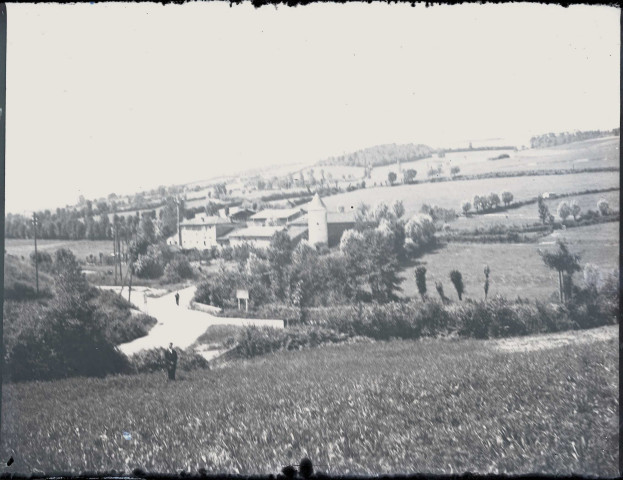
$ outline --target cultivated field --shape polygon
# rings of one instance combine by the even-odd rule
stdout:
[[[518,151],[508,150],[474,151],[446,153],[445,158],[439,158],[435,155],[429,158],[401,164],[401,170],[414,169],[418,172],[416,179],[426,179],[428,170],[432,167],[442,166],[444,171],[441,176],[449,177],[451,166],[459,166],[463,175],[470,175],[486,173],[494,171],[549,170],[559,169],[619,167],[619,137],[609,137],[596,139],[548,148],[522,150]],[[387,180],[388,173],[392,171],[398,174],[397,164],[374,168],[371,173],[370,183],[384,184]],[[496,157],[502,154],[509,155],[509,158],[492,161],[488,159]]]
[[[562,231],[556,231],[541,240],[540,247],[547,247],[548,244],[553,246],[554,242],[559,238],[564,240],[569,246],[572,251],[581,255],[581,263],[592,263],[604,269],[618,269],[619,263],[619,251],[620,245],[619,236],[620,222],[608,222],[610,223],[573,228]]]
[[[619,176],[617,172],[599,172],[597,173],[537,176],[529,176],[509,178],[497,178],[474,180],[462,180],[434,183],[427,183],[412,185],[401,185],[393,187],[373,187],[323,198],[324,202],[329,209],[335,210],[340,206],[344,206],[346,210],[357,207],[361,202],[373,205],[378,202],[382,201],[390,203],[396,200],[403,200],[407,215],[418,213],[423,203],[435,204],[445,208],[453,208],[458,211],[463,200],[471,201],[475,195],[481,195],[493,192],[499,193],[506,190],[511,191],[516,200],[528,199],[545,192],[565,193],[583,190],[619,187]]]
[[[618,269],[619,255],[619,222],[608,223],[557,231],[535,243],[494,243],[484,244],[451,242],[445,246],[418,259],[418,263],[427,267],[427,286],[430,295],[437,296],[435,281],[442,281],[446,295],[454,300],[459,300],[449,277],[451,270],[459,270],[462,274],[465,287],[464,298],[484,299],[483,285],[484,281],[483,268],[488,264],[491,270],[489,296],[501,295],[510,298],[520,297],[547,300],[556,296],[558,289],[558,277],[556,272],[547,268],[538,253],[538,249],[554,251],[556,238],[564,238],[572,251],[581,255],[580,264],[593,263],[605,273]],[[411,297],[418,295],[414,276],[415,264],[404,269],[402,275],[405,280],[402,284],[403,295]],[[577,283],[581,278],[581,273],[575,276]]]
[[[463,230],[473,230],[477,228],[484,228],[496,225],[516,226],[529,225],[540,222],[538,214],[538,205],[535,203],[518,208],[510,209],[502,212],[479,215],[472,215],[467,218],[462,216],[450,224],[452,229]],[[545,202],[552,214],[559,220],[557,213],[557,208],[560,202],[565,201],[570,204],[574,199],[582,209],[583,214],[589,210],[598,211],[597,202],[602,198],[607,200],[612,209],[618,209],[620,198],[620,190],[601,193],[581,195],[576,195],[569,197],[547,200]]]
[[[618,379],[617,327],[604,327],[606,339],[576,344],[573,348],[545,348],[519,353],[501,349],[497,342],[469,340],[441,340],[364,342],[269,355],[251,362],[235,362],[220,369],[183,374],[179,382],[167,383],[165,373],[97,379],[78,379],[5,385],[3,389],[2,449],[16,460],[9,472],[105,470],[126,470],[141,467],[147,470],[176,472],[204,468],[211,472],[278,472],[286,464],[296,464],[304,456],[309,456],[321,471],[330,473],[463,472],[491,472],[617,475]],[[547,336],[539,343],[547,347]],[[584,332],[569,334],[581,338]]]
[[[91,254],[95,256],[99,259],[100,252],[106,255],[113,253],[113,245],[112,241],[100,240],[47,240],[37,239],[37,245],[38,251],[45,251],[51,254],[57,250],[63,248],[70,249],[76,256],[80,260],[84,260],[86,256]],[[23,256],[26,258],[32,253],[34,253],[34,240],[30,239],[5,239],[5,249],[8,254],[15,255],[19,257]]]

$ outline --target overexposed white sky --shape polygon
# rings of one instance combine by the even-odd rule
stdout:
[[[374,4],[315,4],[293,8],[208,2],[173,5],[123,3],[63,5],[8,4],[6,188],[6,209],[10,213],[75,204],[79,195],[92,198],[199,180],[265,165],[314,161],[382,143],[423,143],[436,147],[494,137],[522,145],[534,134],[582,129],[611,129],[619,125],[620,10],[612,7],[527,4],[437,6]]]

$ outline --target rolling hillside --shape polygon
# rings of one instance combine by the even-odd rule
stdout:
[[[430,146],[419,144],[405,144],[401,145],[395,144],[387,144],[367,148],[351,153],[339,156],[331,157],[318,163],[320,165],[333,165],[356,166],[363,167],[367,166],[372,167],[395,163],[396,161],[407,162],[432,156],[433,150]]]

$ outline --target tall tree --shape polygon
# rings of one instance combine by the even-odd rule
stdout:
[[[427,287],[426,284],[426,275],[427,269],[423,266],[418,266],[415,270],[415,274],[416,284],[419,293],[423,300],[426,298]]]
[[[539,195],[537,200],[538,206],[538,215],[544,225],[548,220],[551,214],[550,214],[548,206],[546,205],[542,195]]]
[[[462,274],[457,270],[454,270],[450,272],[450,279],[456,289],[459,300],[462,300],[462,296],[464,292],[464,286],[462,278]]]
[[[545,264],[550,268],[558,272],[559,282],[559,290],[560,302],[563,303],[570,298],[570,283],[573,273],[581,269],[579,264],[580,256],[570,252],[568,247],[565,242],[559,239],[557,242],[558,250],[555,252],[548,252],[538,250]],[[569,287],[567,290],[567,295],[565,296],[564,279],[563,275],[567,275],[567,280]]]

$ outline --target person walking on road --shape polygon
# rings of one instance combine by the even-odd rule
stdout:
[[[179,292],[176,292],[175,297],[176,305],[179,306],[179,301],[180,297]]]
[[[175,376],[176,370],[177,365],[178,355],[176,351],[173,347],[173,343],[169,343],[169,347],[165,352],[165,361],[167,369],[168,375],[168,380],[175,380]]]

